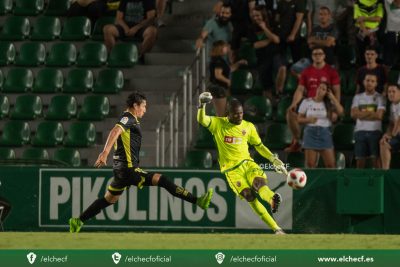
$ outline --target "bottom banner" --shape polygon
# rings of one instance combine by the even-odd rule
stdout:
[[[334,266],[369,266],[390,267],[397,266],[400,258],[400,250],[153,250],[155,251],[147,250],[0,250],[0,258],[1,266],[15,267],[30,266],[94,266],[98,267],[107,266],[146,266],[150,267],[161,266],[165,267],[170,266],[200,267],[211,266],[270,266],[279,267],[283,266],[287,267]]]

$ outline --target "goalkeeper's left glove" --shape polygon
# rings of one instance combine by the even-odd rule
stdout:
[[[276,172],[279,173],[286,175],[288,174],[284,163],[277,157],[274,157],[273,161],[272,159],[272,163],[274,167]]]
[[[212,96],[210,92],[204,92],[199,95],[199,108],[200,108],[204,105],[210,103],[213,97]]]

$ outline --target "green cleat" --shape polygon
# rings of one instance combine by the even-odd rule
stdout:
[[[84,223],[78,218],[71,218],[69,219],[70,231],[72,233],[76,233],[80,232],[81,228],[82,227]]]
[[[211,187],[205,194],[199,197],[198,198],[196,204],[204,210],[208,208],[212,198],[213,193],[213,189]]]

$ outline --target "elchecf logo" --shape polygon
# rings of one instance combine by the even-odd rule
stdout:
[[[112,255],[112,259],[116,265],[117,264],[118,264],[122,256],[120,253],[116,252],[113,254]]]
[[[218,264],[222,264],[222,263],[224,260],[225,256],[222,252],[218,252],[215,256],[216,260],[217,260]]]
[[[29,263],[32,264],[35,262],[37,255],[35,253],[31,252],[27,254],[27,258]]]

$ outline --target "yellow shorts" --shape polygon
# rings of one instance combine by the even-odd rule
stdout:
[[[259,165],[252,161],[244,161],[241,165],[234,169],[225,173],[228,182],[231,188],[235,193],[235,194],[241,198],[244,198],[240,194],[244,188],[252,188],[253,181],[256,177],[260,177],[265,178],[267,184],[267,176],[264,172]]]

